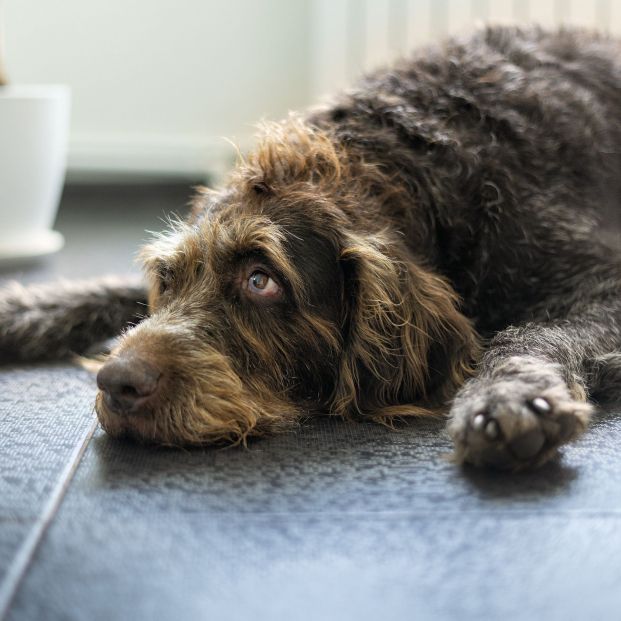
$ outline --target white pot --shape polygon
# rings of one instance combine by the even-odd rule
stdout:
[[[36,256],[58,250],[63,243],[62,236],[51,230],[57,211],[65,175],[70,113],[70,92],[68,87],[57,85],[44,86],[0,86],[0,258]]]

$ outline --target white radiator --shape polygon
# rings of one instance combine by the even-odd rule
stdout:
[[[328,93],[346,85],[362,72],[386,63],[418,46],[450,34],[468,31],[477,25],[488,23],[538,24],[549,27],[564,25],[578,25],[621,34],[621,1],[617,0],[313,0],[312,50],[312,89],[315,96]]]

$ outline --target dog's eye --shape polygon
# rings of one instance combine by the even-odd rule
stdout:
[[[278,297],[281,293],[281,288],[267,273],[257,270],[251,274],[248,280],[248,289],[251,293],[265,297]]]

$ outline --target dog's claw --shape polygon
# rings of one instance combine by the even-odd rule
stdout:
[[[497,422],[493,419],[488,421],[485,427],[485,433],[488,438],[492,439],[496,439],[499,435],[500,430]]]
[[[474,418],[472,423],[474,431],[481,431],[485,426],[486,422],[486,418],[484,414],[482,413],[478,413]]]
[[[530,404],[533,410],[539,414],[548,414],[551,410],[551,406],[549,402],[545,398],[541,397],[537,397],[532,400]]]

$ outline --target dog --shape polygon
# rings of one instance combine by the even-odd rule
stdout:
[[[451,39],[363,78],[356,86],[324,104],[277,123],[266,123],[255,151],[239,164],[221,189],[199,188],[188,220],[177,222],[141,251],[148,286],[107,280],[25,288],[12,284],[0,297],[0,357],[5,361],[27,361],[76,354],[129,325],[99,371],[96,410],[102,426],[110,435],[173,446],[245,441],[250,436],[289,430],[309,411],[390,423],[411,417],[446,415],[457,458],[462,462],[517,470],[542,465],[587,428],[595,400],[614,397],[621,375],[621,254],[598,229],[603,213],[618,210],[621,193],[621,46],[615,39],[581,31],[488,27],[468,37]]]

